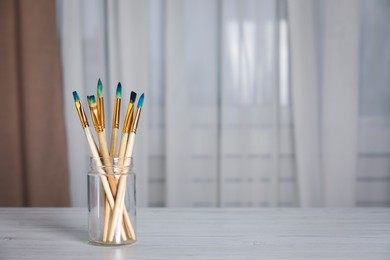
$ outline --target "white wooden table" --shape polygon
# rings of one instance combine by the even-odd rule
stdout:
[[[88,244],[87,227],[87,209],[73,208],[54,209],[50,208],[0,208],[0,259],[37,259],[41,260],[50,259],[177,259],[377,259],[390,259],[390,209],[142,209],[138,211],[138,242],[133,246],[110,247],[95,246]]]

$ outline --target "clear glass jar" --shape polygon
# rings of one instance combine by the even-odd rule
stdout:
[[[88,174],[88,221],[89,241],[94,244],[105,245],[116,245],[131,244],[135,242],[137,238],[136,233],[136,177],[132,169],[132,158],[102,158],[90,157],[90,166]]]

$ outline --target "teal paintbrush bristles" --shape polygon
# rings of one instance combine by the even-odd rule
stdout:
[[[99,77],[97,89],[97,94],[98,98],[103,98],[103,91],[102,93],[103,89],[103,86],[101,81]]]
[[[116,98],[121,98],[122,94],[122,87],[120,81],[117,86],[116,93]]]
[[[89,98],[91,98],[91,103],[92,105],[96,105],[96,100],[94,95],[93,95]]]
[[[134,103],[136,99],[137,94],[133,91],[132,91],[130,95],[130,103]]]
[[[79,97],[76,91],[74,91],[73,94],[74,101],[76,102],[80,101]]]
[[[90,96],[87,96],[88,102],[90,106],[96,105],[96,100],[94,95]]]
[[[142,108],[144,100],[144,93],[140,96],[137,107],[140,108]]]

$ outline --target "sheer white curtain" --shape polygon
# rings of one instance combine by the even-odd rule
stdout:
[[[57,0],[63,65],[63,74],[71,176],[72,202],[74,206],[86,205],[87,146],[74,107],[71,92],[77,89],[83,97],[90,93],[96,93],[96,80],[102,77],[107,105],[106,114],[111,116],[115,86],[119,80],[125,88],[124,99],[127,103],[129,91],[145,92],[146,99],[136,143],[135,164],[138,181],[138,201],[141,206],[352,206],[388,205],[390,200],[389,127],[390,103],[389,80],[384,68],[389,69],[389,55],[380,55],[389,49],[379,39],[373,43],[367,38],[381,39],[390,44],[387,28],[389,6],[385,0],[367,1],[284,1],[280,0],[258,1],[221,0],[201,1],[196,0],[136,1],[95,1]],[[376,85],[382,95],[369,88],[371,83]],[[372,33],[374,27],[381,27],[380,31]],[[382,69],[378,75],[375,65]],[[380,12],[375,17],[369,12]]]
[[[359,116],[358,127],[359,125],[358,146],[358,162],[356,204],[358,206],[374,206],[379,207],[390,206],[390,72],[390,32],[389,28],[390,20],[390,2],[385,0],[375,0],[373,1],[366,0],[361,1],[362,19],[361,23],[360,70],[359,80],[360,80]]]
[[[356,1],[317,1],[305,0],[303,1],[289,1],[289,19],[291,31],[292,88],[293,92],[295,132],[297,166],[299,174],[299,197],[302,206],[355,206],[355,195],[357,160],[358,108],[359,72],[359,55],[360,3]]]
[[[287,75],[283,75],[284,82],[282,94],[279,78],[280,52],[287,50],[286,21],[282,23],[279,1],[166,1],[166,8],[166,101],[166,202],[167,206],[272,206],[296,204],[294,166],[292,142],[292,130]]]
[[[388,72],[390,68],[390,32],[387,28],[390,21],[390,2],[383,0],[365,1],[323,1],[301,0],[303,1],[288,1],[289,11],[291,58],[291,79],[294,107],[295,138],[300,206],[388,206],[390,199],[390,166],[389,162],[390,140],[390,80]]]
[[[77,89],[82,96],[95,92],[96,79],[102,77],[109,116],[112,112],[112,98],[116,83],[120,80],[127,92],[131,90],[146,92],[145,107],[136,145],[135,158],[141,205],[164,206],[259,206],[296,205],[293,149],[292,144],[292,129],[286,65],[281,67],[285,71],[283,93],[280,92],[280,51],[287,55],[286,20],[281,34],[280,26],[281,20],[279,1],[71,1],[58,1],[58,7],[60,33],[62,48],[66,111],[73,205],[85,205],[85,174],[87,166],[87,150],[82,131],[79,127],[70,92]]]

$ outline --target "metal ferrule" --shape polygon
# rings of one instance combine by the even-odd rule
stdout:
[[[133,119],[134,103],[129,103],[128,107],[124,124],[123,128],[123,132],[125,133],[129,133],[130,131],[131,123]]]
[[[120,110],[121,100],[120,98],[116,98],[115,100],[114,109],[113,122],[113,126],[111,127],[115,128],[119,128],[120,114]]]
[[[98,101],[97,112],[98,110],[99,120],[101,122],[101,126],[102,126],[104,130],[105,126],[105,122],[104,105],[104,99],[102,98],[98,98],[97,103]]]
[[[133,121],[131,127],[130,131],[136,133],[136,132],[138,125],[139,120],[141,112],[141,109],[139,108],[137,108],[135,116]]]
[[[75,102],[76,107],[79,117],[82,127],[85,128],[89,126],[89,124],[84,110],[82,106],[80,101],[76,101],[78,102]]]
[[[92,106],[90,106],[91,115],[93,122],[95,128],[97,132],[103,132],[103,127],[102,127],[98,113],[98,110],[96,105]]]

